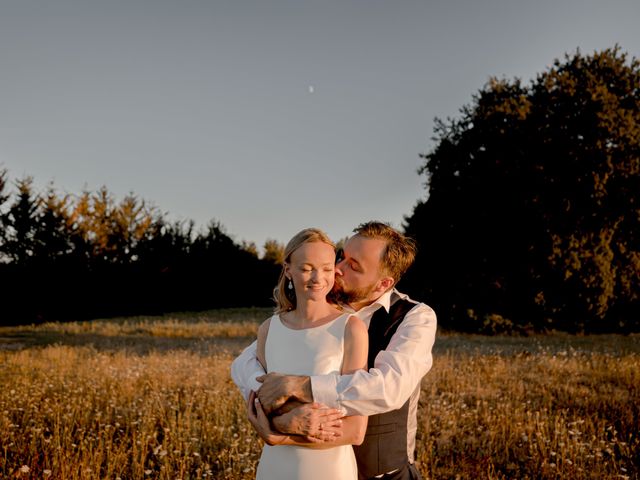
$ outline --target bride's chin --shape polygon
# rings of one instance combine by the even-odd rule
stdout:
[[[308,289],[306,292],[308,297],[311,298],[320,298],[320,297],[324,298],[328,294],[328,290],[324,288],[320,289]]]

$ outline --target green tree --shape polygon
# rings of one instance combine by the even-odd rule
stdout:
[[[628,62],[625,54],[617,48],[589,56],[575,55],[555,64],[549,72],[540,76],[531,93],[532,101],[550,108],[535,110],[532,120],[539,128],[536,144],[538,155],[548,160],[543,164],[553,181],[546,183],[541,214],[551,235],[552,252],[549,257],[553,270],[561,276],[559,288],[545,299],[555,311],[570,311],[577,305],[576,314],[583,314],[586,321],[610,321],[612,326],[632,320],[625,318],[627,307],[638,303],[640,292],[640,202],[640,63],[635,59]]]
[[[0,263],[9,260],[4,251],[4,247],[8,232],[8,215],[3,205],[9,200],[9,195],[4,192],[7,184],[7,173],[6,169],[0,169]]]
[[[39,261],[50,263],[71,253],[73,249],[68,222],[68,212],[69,196],[58,197],[53,186],[50,184],[45,195],[39,198],[39,205],[37,219],[37,226],[34,235],[34,257]]]
[[[127,263],[138,260],[139,256],[138,248],[141,241],[151,229],[156,213],[154,207],[148,207],[146,203],[130,193],[115,208],[113,212],[113,229],[111,233],[111,241],[115,246],[120,262]]]
[[[153,223],[157,216],[154,208],[148,206],[132,194],[127,195],[119,204],[104,186],[94,193],[87,191],[83,192],[76,200],[68,215],[70,227],[73,233],[78,250],[87,250],[89,257],[97,261],[121,264],[126,264],[136,260],[139,256],[137,250],[140,242],[151,232]]]
[[[34,255],[36,247],[36,241],[35,237],[38,229],[38,222],[37,224],[39,199],[33,190],[33,178],[28,176],[16,181],[17,193],[17,197],[9,208],[6,215],[7,223],[5,233],[4,252],[13,263],[20,264],[25,264],[30,262]]]
[[[266,261],[277,265],[281,265],[284,260],[284,254],[285,246],[281,243],[276,240],[272,239],[267,239],[264,244],[263,248],[264,252],[262,259]]]
[[[239,246],[241,249],[249,253],[253,256],[257,258],[258,258],[258,251],[257,246],[255,242],[251,241],[242,240]]]
[[[639,326],[640,257],[640,65],[616,47],[586,57],[579,52],[556,62],[526,87],[518,80],[493,79],[474,97],[472,104],[462,108],[460,118],[436,122],[435,148],[425,156],[420,173],[426,176],[429,197],[419,203],[404,225],[407,232],[416,237],[421,248],[417,263],[407,279],[414,291],[440,302],[444,315],[453,317],[456,327],[477,328],[497,317],[521,324],[595,331]]]

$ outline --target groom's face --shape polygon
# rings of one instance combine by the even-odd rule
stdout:
[[[384,240],[365,237],[355,235],[346,241],[341,256],[337,260],[335,272],[335,282],[334,291],[342,302],[348,303],[361,302],[368,300],[374,300],[383,292],[378,292],[380,285],[380,281],[383,277],[381,270],[381,258],[386,245]]]

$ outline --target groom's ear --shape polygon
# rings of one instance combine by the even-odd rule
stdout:
[[[389,290],[394,286],[395,282],[393,278],[391,277],[383,277],[379,282],[379,289],[381,292],[385,292]]]

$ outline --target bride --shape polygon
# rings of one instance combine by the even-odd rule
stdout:
[[[368,336],[366,326],[358,317],[342,312],[325,299],[334,283],[335,247],[325,233],[317,229],[305,229],[294,236],[285,247],[285,258],[279,281],[274,291],[277,306],[274,314],[261,325],[258,332],[257,357],[266,372],[274,371],[297,375],[315,375],[331,373],[349,374],[367,366]],[[271,425],[253,391],[248,404],[249,419],[265,442],[257,471],[257,480],[282,479],[334,479],[354,480],[358,477],[355,457],[351,445],[362,443],[367,425],[367,417],[361,416],[344,417],[336,423],[323,425],[330,440],[319,443],[308,437],[279,434]],[[272,419],[294,408],[298,403],[291,401],[272,414]]]

